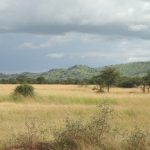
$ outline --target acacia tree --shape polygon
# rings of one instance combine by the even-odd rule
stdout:
[[[104,93],[103,87],[104,89],[104,83],[101,77],[99,76],[94,76],[93,79],[94,82],[93,83],[97,85],[97,87],[93,89],[96,90],[97,90],[97,91],[102,93],[103,91]]]
[[[42,76],[41,76],[36,79],[36,80],[38,84],[44,84],[49,82]]]
[[[101,73],[98,77],[101,82],[101,84],[107,87],[107,92],[109,93],[110,89],[110,85],[111,86],[116,83],[118,76],[119,78],[119,73],[120,72],[116,71],[117,70],[111,67],[105,67],[101,72]]]
[[[146,88],[146,86],[148,90],[148,94],[150,90],[150,73],[147,74],[147,75],[142,78],[142,85],[143,85],[142,89],[145,94]]]

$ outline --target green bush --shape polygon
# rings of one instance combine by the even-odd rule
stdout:
[[[21,85],[17,86],[15,90],[14,91],[14,95],[21,95],[25,97],[29,97],[28,96],[32,97],[34,94],[34,89],[31,85],[25,84],[23,85]]]

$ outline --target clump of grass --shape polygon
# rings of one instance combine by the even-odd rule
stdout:
[[[48,132],[49,134],[48,129],[46,129],[40,126],[34,121],[30,121],[32,122],[26,122],[25,126],[26,128],[24,132],[18,135],[19,134],[15,135],[17,134],[12,134],[12,136],[9,141],[5,142],[8,144],[5,144],[5,149],[8,150],[15,150],[13,149],[18,150],[39,150],[35,148],[38,146],[38,148],[41,144],[39,143],[43,143],[44,140],[45,142]]]
[[[137,112],[135,112],[132,110],[127,109],[123,111],[125,112],[124,113],[130,117],[136,118],[135,117],[137,116]]]
[[[24,85],[20,85],[16,87],[13,94],[16,95],[20,95],[26,97],[33,97],[34,93],[34,89],[33,86],[26,84],[22,84]]]
[[[25,97],[19,94],[11,94],[10,97],[11,102],[13,99],[14,102],[18,102],[22,101]]]
[[[100,112],[95,116],[86,124],[85,124],[81,121],[69,121],[67,120],[65,128],[54,134],[56,135],[54,144],[57,149],[58,150],[78,150],[87,149],[85,148],[96,150],[101,149],[105,149],[112,147],[111,149],[113,149],[113,146],[109,139],[113,136],[110,136],[110,131],[111,129],[109,125],[109,119],[111,116],[112,110],[110,107],[106,106],[100,106]]]
[[[124,150],[148,150],[150,149],[150,145],[149,145],[150,143],[148,143],[149,135],[148,133],[143,130],[140,129],[136,127],[125,139],[124,143],[123,144]]]
[[[118,101],[114,99],[106,98],[108,99],[104,99],[100,100],[100,104],[103,105],[117,105],[118,103]]]
[[[87,122],[86,123],[81,120],[75,121],[66,119],[65,127],[58,130],[54,132],[53,136],[53,140],[49,141],[41,137],[45,137],[45,133],[48,134],[50,129],[40,130],[41,129],[34,124],[36,123],[26,124],[27,130],[23,133],[25,134],[20,134],[13,144],[7,149],[6,150],[38,150],[149,150],[150,148],[150,135],[149,133],[139,129],[140,128],[136,128],[129,134],[123,135],[121,130],[114,129],[111,125],[112,120],[113,112],[112,108],[108,105],[101,105],[100,104],[98,113],[95,115]]]

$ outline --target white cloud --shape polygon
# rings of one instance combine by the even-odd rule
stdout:
[[[60,45],[66,43],[67,43],[72,40],[73,37],[74,39],[74,35],[70,33],[71,34],[67,34],[59,35],[52,36],[47,40],[49,41],[44,42],[40,44],[39,43],[39,48],[49,48],[55,45]]]
[[[146,57],[132,57],[128,58],[127,62],[134,62],[145,61],[149,61],[150,59],[150,57],[148,56],[144,56]]]
[[[22,45],[18,47],[25,48],[27,48],[31,49],[36,48],[38,47],[31,42],[23,42],[25,43],[21,44]]]
[[[20,47],[25,48],[37,49],[46,48],[50,48],[54,46],[62,45],[69,42],[75,40],[73,39],[80,38],[82,40],[84,37],[83,33],[81,37],[81,34],[71,33],[66,33],[68,34],[56,35],[46,37],[49,38],[44,41],[41,41],[35,44],[34,42],[24,42],[23,45],[22,43]],[[42,36],[39,38],[43,39],[41,38],[45,39],[44,35],[42,38]],[[38,37],[37,35],[36,38]]]
[[[97,59],[95,58],[102,58],[100,59],[108,57],[112,57],[115,55],[111,53],[109,53],[109,54],[105,52],[97,51],[92,51],[94,52],[90,51],[92,52],[87,52],[80,54],[79,58],[80,57],[84,59],[93,58]]]
[[[65,55],[60,53],[51,53],[46,55],[49,56],[47,57],[54,59],[59,59],[65,57]]]
[[[144,5],[144,9],[149,10],[150,8],[150,2],[145,2]]]
[[[130,29],[133,31],[141,31],[149,28],[148,27],[147,25],[139,24],[138,25],[134,25],[130,26]]]

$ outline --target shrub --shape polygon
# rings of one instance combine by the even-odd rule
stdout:
[[[3,146],[2,144],[2,149],[1,149],[1,146],[0,149],[1,150],[52,150],[50,148],[50,144],[42,141],[46,141],[46,139],[48,131],[45,127],[43,123],[39,124],[37,121],[39,120],[36,120],[26,121],[24,131],[20,133],[12,132],[12,133],[9,140],[7,142],[6,140]]]
[[[14,91],[14,95],[21,95],[25,97],[29,96],[33,96],[34,94],[34,89],[31,85],[25,84],[23,85],[21,85],[17,86],[15,90]]]
[[[109,138],[110,140],[110,129],[108,121],[110,116],[111,111],[110,107],[106,106],[102,106],[100,109],[100,112],[95,116],[89,122],[85,124],[81,121],[73,121],[67,120],[65,128],[55,133],[55,147],[57,147],[57,150],[79,150],[83,149],[83,150],[88,147],[88,148],[93,150],[94,149],[98,150],[99,149],[108,149],[108,145],[111,145],[112,148],[112,144],[107,141],[111,141],[107,139]]]
[[[54,131],[54,135],[51,129],[47,129],[42,125],[41,127],[34,122],[30,122],[26,124],[26,129],[23,133],[16,136],[13,135],[9,142],[7,142],[5,150],[150,150],[150,135],[149,131],[143,130],[136,128],[130,132],[124,133],[118,128],[113,128],[111,125],[112,121],[113,111],[108,105],[101,105],[98,112],[91,118],[85,124],[84,120],[75,121],[71,120],[66,120],[65,127]],[[46,137],[51,136],[49,133],[52,133],[53,139],[49,141]]]
[[[115,143],[114,139],[114,135],[112,139],[111,137],[112,137],[110,132],[109,119],[111,116],[112,109],[108,106],[101,106],[99,112],[90,119],[87,123],[85,123],[81,120],[82,121],[78,121],[66,120],[65,128],[59,129],[56,131],[54,131],[54,140],[45,142],[47,140],[45,139],[41,139],[41,137],[45,136],[50,132],[46,129],[43,130],[34,124],[27,124],[27,128],[23,134],[19,134],[15,139],[13,135],[13,140],[11,140],[12,144],[7,146],[9,148],[5,150],[59,150],[116,150],[116,148],[113,148],[113,144],[111,143]]]
[[[148,150],[149,148],[147,140],[149,136],[149,135],[148,133],[144,131],[139,129],[140,128],[135,128],[131,133],[131,134],[127,136],[123,145],[124,146],[124,150]]]

